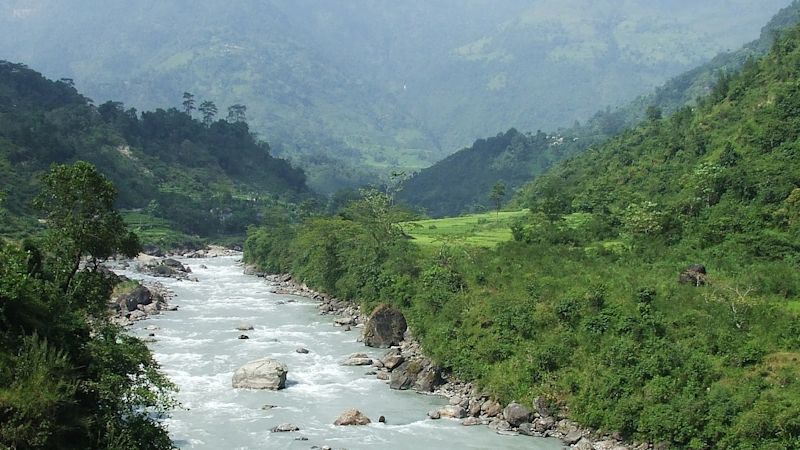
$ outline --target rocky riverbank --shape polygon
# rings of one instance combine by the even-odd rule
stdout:
[[[172,311],[177,310],[177,306],[169,305],[169,300],[173,297],[173,293],[162,284],[157,282],[153,283],[134,282],[126,277],[121,277],[118,285],[125,288],[115,292],[109,304],[109,309],[112,314],[112,322],[121,326],[129,326],[137,321],[145,319],[150,316],[159,314],[163,311]]]
[[[353,354],[343,364],[370,365],[371,369],[368,373],[386,381],[392,389],[411,389],[418,392],[445,396],[449,399],[448,406],[427,412],[432,421],[444,418],[460,420],[464,426],[485,425],[502,434],[558,438],[572,448],[583,450],[644,450],[652,448],[667,449],[665,445],[654,445],[646,443],[625,443],[617,436],[604,434],[581,427],[576,423],[567,419],[561,411],[552,411],[544,401],[536,399],[533,411],[515,402],[504,406],[474,385],[456,379],[445,372],[424,355],[420,346],[407,329],[398,344],[392,345],[384,356],[378,359],[372,359],[363,354]],[[262,273],[249,266],[244,268],[245,273],[261,277],[272,285],[274,293],[306,297],[320,302],[318,307],[320,314],[335,316],[334,326],[361,329],[362,333],[358,340],[363,341],[375,327],[376,315],[381,312],[377,310],[368,317],[355,303],[315,291],[304,284],[295,282],[290,274],[272,275]],[[391,330],[394,318],[386,319],[387,315],[384,310],[378,320],[383,330]],[[371,344],[377,347],[389,346]]]

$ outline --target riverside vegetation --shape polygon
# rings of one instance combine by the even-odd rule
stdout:
[[[644,124],[556,167],[524,188],[518,200],[531,210],[511,227],[513,240],[491,248],[445,241],[441,246],[418,245],[406,231],[408,216],[385,194],[371,190],[334,216],[315,216],[298,223],[272,216],[266,227],[250,228],[244,258],[269,272],[289,272],[315,289],[358,301],[366,311],[385,301],[401,309],[428,356],[460,378],[473,380],[503,402],[516,400],[531,406],[537,397],[579,423],[634,440],[645,440],[677,448],[780,449],[800,448],[800,274],[800,84],[800,28],[794,28],[778,40],[764,59],[747,63],[739,73],[725,77],[696,107],[682,108],[667,118],[653,108]],[[696,262],[706,265],[708,275],[697,274],[691,284],[678,284],[679,272]]]
[[[141,250],[138,238],[127,230],[120,215],[112,208],[117,189],[87,162],[56,166],[45,176],[35,203],[46,217],[47,229],[42,236],[19,243],[0,241],[0,401],[0,448],[45,448],[170,449],[172,444],[166,429],[158,420],[176,405],[172,398],[173,385],[161,372],[145,344],[110,322],[109,300],[118,278],[100,268],[98,262],[114,254],[133,256]]]

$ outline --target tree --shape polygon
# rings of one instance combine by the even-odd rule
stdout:
[[[246,114],[247,106],[240,104],[234,104],[228,108],[228,112],[227,121],[233,123],[242,122],[246,122]]]
[[[650,105],[646,110],[646,116],[648,121],[654,122],[662,119],[663,115],[663,111],[659,107],[655,105]]]
[[[390,198],[390,204],[394,204],[396,195],[403,190],[406,182],[411,177],[404,171],[392,171],[389,177],[389,180],[386,186],[386,193]]]
[[[214,102],[210,101],[205,101],[200,104],[199,108],[198,108],[202,115],[202,121],[206,126],[210,126],[213,122],[215,118],[218,111],[217,107]]]
[[[192,112],[195,108],[195,104],[194,95],[189,92],[183,92],[183,100],[182,104],[184,108],[184,112],[191,117]]]
[[[374,188],[360,190],[360,199],[350,203],[342,213],[345,218],[361,224],[379,247],[385,247],[394,240],[402,236],[403,231],[399,224],[411,218],[410,214],[393,205],[390,196]]]
[[[498,219],[499,217],[499,212],[502,205],[503,200],[506,194],[506,185],[502,182],[498,181],[493,186],[489,196],[490,201],[494,204]]]
[[[57,273],[63,292],[68,292],[78,270],[83,257],[87,256],[92,268],[96,270],[98,262],[118,253],[131,257],[136,256],[141,248],[138,237],[128,230],[120,215],[113,206],[117,191],[113,184],[90,163],[79,161],[72,165],[54,165],[43,179],[41,192],[34,201],[34,205],[45,213],[50,245],[64,265]]]

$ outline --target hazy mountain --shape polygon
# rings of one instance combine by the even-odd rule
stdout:
[[[428,168],[421,170],[408,180],[404,189],[399,195],[400,199],[435,216],[456,215],[466,211],[483,210],[490,206],[488,194],[495,182],[503,182],[511,192],[545,171],[553,162],[579,153],[638,123],[644,118],[649,107],[655,106],[664,114],[669,114],[684,106],[693,104],[698,97],[707,95],[712,89],[721,73],[739,70],[749,58],[757,58],[767,53],[778,34],[800,21],[800,0],[779,11],[762,30],[760,37],[735,51],[722,53],[708,62],[675,77],[649,94],[644,95],[617,109],[604,109],[582,124],[550,133],[522,134],[515,130],[489,138],[476,140],[474,144],[451,155]]]
[[[630,0],[434,1],[254,1],[106,1],[0,0],[0,56],[39,68],[50,77],[73,77],[79,89],[98,101],[114,98],[141,109],[180,103],[181,92],[190,91],[202,99],[214,100],[222,111],[232,103],[246,103],[251,126],[272,141],[276,154],[289,156],[309,167],[310,184],[323,190],[365,181],[394,168],[423,168],[479,137],[513,126],[523,129],[552,129],[587,117],[603,106],[621,104],[725,49],[735,48],[755,36],[759,27],[787,0],[712,0],[701,3],[681,0],[638,2]]]
[[[41,176],[55,163],[69,163],[80,160],[91,162],[119,188],[118,207],[145,210],[149,213],[169,221],[179,230],[202,235],[241,233],[246,226],[259,220],[258,215],[276,199],[298,200],[309,196],[304,173],[284,160],[271,156],[269,144],[254,139],[245,123],[220,120],[206,125],[174,109],[138,113],[113,101],[94,107],[67,82],[49,80],[25,66],[0,60],[0,219],[0,234],[28,230],[36,214],[31,209],[31,199],[38,190]]]

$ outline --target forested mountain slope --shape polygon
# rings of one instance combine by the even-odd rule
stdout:
[[[245,258],[271,270],[292,272],[297,280],[341,298],[357,299],[366,311],[385,301],[402,310],[426,354],[447,370],[505,402],[518,401],[545,415],[568,417],[603,434],[674,449],[800,449],[800,270],[800,26],[780,37],[766,58],[746,64],[738,74],[724,78],[695,108],[686,107],[663,119],[652,113],[646,122],[591,150],[559,164],[525,188],[523,197],[532,212],[512,227],[513,240],[489,250],[461,243],[458,236],[419,246],[404,231],[403,215],[377,194],[364,197],[334,217],[315,217],[299,226],[288,224],[250,229]]]
[[[3,223],[1,232],[19,231],[31,227],[19,221],[33,218],[29,200],[38,189],[40,175],[53,164],[84,160],[94,164],[115,183],[120,192],[118,206],[126,209],[143,208],[149,213],[172,221],[184,232],[203,235],[242,232],[247,224],[258,220],[257,215],[265,200],[282,197],[293,198],[309,193],[303,172],[272,156],[268,145],[255,139],[244,122],[216,121],[206,125],[175,109],[139,113],[133,109],[125,109],[121,103],[109,102],[96,107],[66,81],[51,81],[23,65],[0,61],[0,190],[5,200],[1,205],[9,219]]]
[[[763,29],[759,38],[734,52],[720,54],[711,61],[672,79],[649,95],[643,96],[618,109],[608,108],[597,113],[585,123],[551,133],[548,138],[542,140],[542,132],[532,136],[519,135],[513,141],[508,134],[477,141],[470,147],[462,150],[417,173],[407,181],[404,189],[399,195],[400,199],[437,217],[484,209],[489,206],[489,191],[495,182],[504,182],[510,193],[546,170],[550,164],[562,158],[577,154],[592,146],[596,145],[643,120],[649,107],[656,114],[669,114],[686,105],[693,105],[696,99],[709,93],[722,74],[739,70],[749,58],[758,58],[767,52],[780,32],[795,25],[800,19],[800,1],[794,1],[791,5],[781,10]]]
[[[277,155],[304,163],[312,186],[324,192],[374,179],[395,169],[420,169],[479,138],[512,127],[524,130],[553,129],[583,120],[602,107],[621,104],[725,49],[736,48],[756,34],[759,26],[789,0],[660,0],[647,2],[606,0],[412,1],[397,2],[240,0],[230,3],[207,0],[166,2],[150,0],[135,3],[119,0],[10,0],[0,3],[0,57],[23,61],[44,71],[49,77],[73,77],[81,90],[99,102],[116,98],[141,110],[179,104],[183,91],[193,92],[199,100],[214,100],[222,111],[231,104],[246,104],[253,128],[269,138]]]

